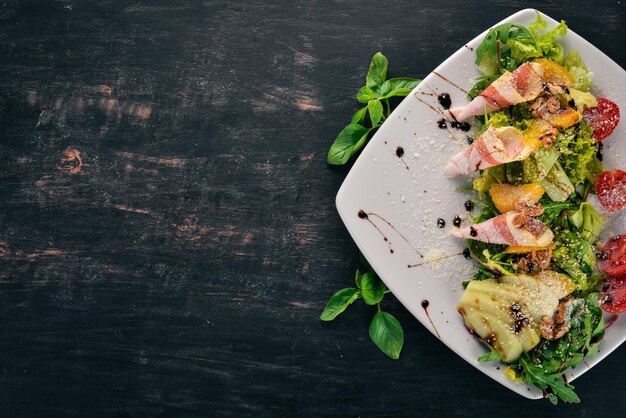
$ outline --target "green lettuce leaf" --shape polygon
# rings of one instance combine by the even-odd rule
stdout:
[[[588,70],[583,61],[577,49],[571,49],[565,59],[563,65],[570,73],[574,77],[575,81],[573,88],[586,92],[588,92],[594,78],[594,74]]]
[[[595,242],[602,230],[605,220],[603,216],[598,213],[594,206],[587,202],[582,202],[577,211],[568,211],[568,219],[571,225],[581,232],[583,237],[590,242]]]

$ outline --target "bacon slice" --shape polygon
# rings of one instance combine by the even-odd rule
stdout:
[[[495,244],[501,244],[513,246],[539,246],[543,247],[549,245],[552,241],[554,235],[550,229],[540,221],[534,218],[529,217],[519,212],[507,212],[481,223],[466,227],[452,230],[451,233],[457,237]]]
[[[531,154],[534,149],[526,143],[524,135],[517,129],[512,127],[495,128],[491,126],[467,148],[452,157],[444,169],[444,174],[449,178],[474,172],[489,167],[525,159]]]
[[[444,113],[444,117],[449,120],[456,121],[463,121],[475,116],[484,114],[485,110],[489,113],[516,104],[528,101],[537,97],[542,89],[542,79],[543,71],[542,67],[539,63],[527,62],[512,72],[507,71],[468,104],[464,106],[447,110]]]

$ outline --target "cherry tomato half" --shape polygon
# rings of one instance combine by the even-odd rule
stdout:
[[[607,276],[602,287],[599,300],[600,308],[606,312],[618,314],[626,311],[626,275],[619,275],[617,276]]]
[[[614,276],[626,274],[626,235],[619,235],[609,240],[605,245],[600,256],[602,268],[607,275]]]
[[[605,98],[597,98],[598,103],[596,107],[586,108],[583,112],[583,118],[593,129],[593,137],[596,141],[600,142],[611,134],[619,123],[620,117],[620,111],[618,106],[613,102]]]
[[[616,212],[626,206],[626,172],[619,170],[615,170],[613,171],[606,171],[601,174],[596,184],[596,192],[601,204],[610,212]]]

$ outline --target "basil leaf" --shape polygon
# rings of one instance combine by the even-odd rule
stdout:
[[[360,270],[357,269],[355,275],[355,283],[357,287],[357,288],[361,289],[362,287],[361,285],[362,275],[360,271]]]
[[[327,163],[335,165],[342,165],[346,163],[352,155],[362,147],[365,142],[370,131],[370,129],[358,124],[349,124],[339,134],[332,145],[327,156]]]
[[[386,57],[379,52],[377,52],[373,57],[370,64],[366,78],[366,85],[372,89],[374,89],[382,85],[386,78],[387,73],[388,61]]]
[[[361,290],[361,294],[366,304],[370,305],[374,305],[378,303],[383,299],[386,287],[382,281],[372,272],[367,272],[361,276],[359,281]]]
[[[326,321],[331,321],[344,311],[350,304],[360,297],[360,292],[355,288],[345,288],[335,293],[330,299],[326,305],[320,317],[321,320]]]
[[[371,100],[376,98],[378,96],[377,95],[371,88],[367,86],[362,86],[359,90],[357,94],[357,100],[362,103],[367,103]]]
[[[401,78],[393,78],[388,80],[384,82],[380,88],[380,94],[381,98],[386,98],[396,96],[406,96],[419,84],[421,80],[410,78],[403,77]]]
[[[369,334],[372,340],[378,347],[382,351],[392,359],[398,359],[404,342],[404,334],[401,325],[393,315],[379,310],[374,316],[369,327]]]
[[[367,111],[367,107],[364,107],[357,111],[352,118],[351,124],[361,124],[364,120],[365,115]]]
[[[368,109],[370,116],[371,121],[373,126],[377,126],[379,123],[383,115],[383,108],[382,104],[379,99],[375,99],[368,102]]]

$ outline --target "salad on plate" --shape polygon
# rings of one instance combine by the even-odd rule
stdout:
[[[620,110],[610,97],[595,97],[592,74],[576,49],[565,50],[559,39],[568,31],[564,21],[551,29],[539,15],[528,27],[514,22],[493,27],[476,50],[476,65],[483,74],[469,92],[467,105],[447,109],[443,116],[449,121],[459,123],[474,119],[481,126],[464,150],[451,157],[444,170],[446,177],[479,174],[473,181],[475,216],[450,230],[454,236],[467,240],[466,256],[476,261],[477,272],[465,282],[458,309],[468,329],[490,349],[479,361],[506,363],[502,370],[510,379],[539,387],[551,401],[580,402],[572,387],[564,378],[564,370],[576,367],[595,354],[613,315],[626,311],[626,235],[607,238],[603,231],[608,217],[626,207],[626,172],[614,167],[604,167],[602,161],[603,141],[623,140],[610,136],[620,119]]]

